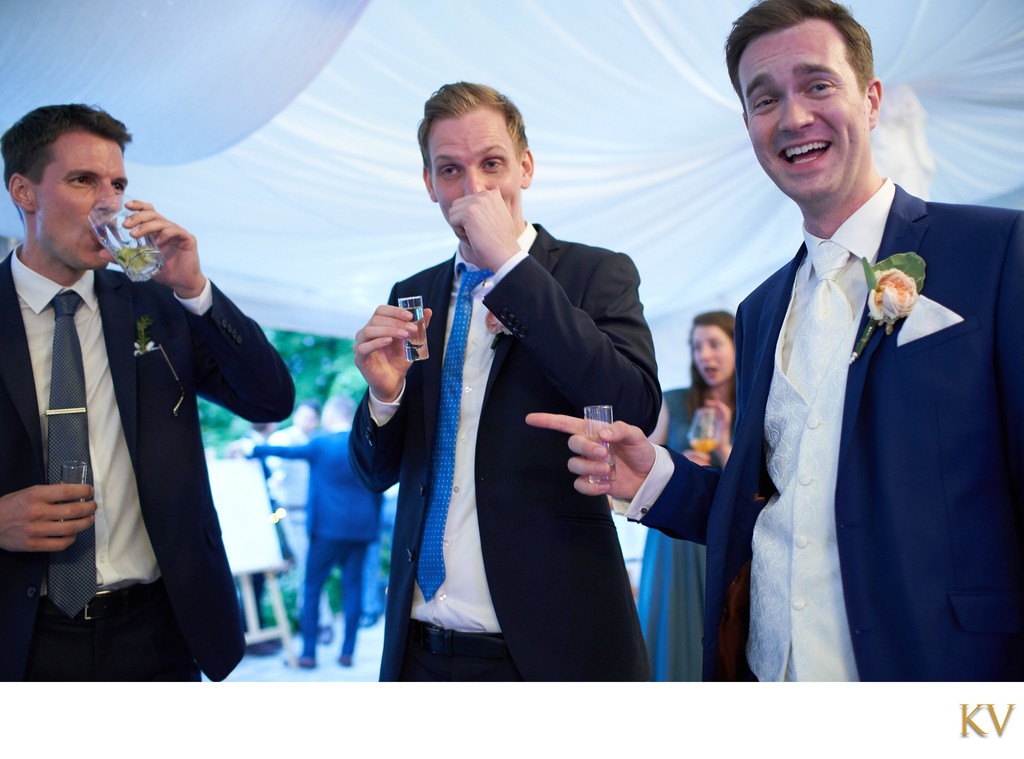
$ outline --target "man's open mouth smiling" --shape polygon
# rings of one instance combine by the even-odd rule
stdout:
[[[815,159],[830,147],[830,142],[818,141],[799,146],[787,148],[783,152],[784,157],[789,163],[794,164],[807,162]]]

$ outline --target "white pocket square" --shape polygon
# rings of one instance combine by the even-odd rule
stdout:
[[[901,346],[912,342],[964,321],[963,317],[953,311],[926,297],[921,294],[913,307],[897,337],[897,346]]]

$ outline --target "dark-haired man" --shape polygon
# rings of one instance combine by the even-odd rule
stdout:
[[[290,414],[295,392],[286,368],[261,331],[202,274],[195,237],[144,202],[130,203],[132,234],[152,234],[166,261],[152,281],[135,283],[107,267],[107,259],[86,218],[96,199],[125,192],[124,146],[132,139],[122,123],[101,110],[78,104],[36,108],[2,135],[5,184],[26,225],[24,241],[0,265],[0,497],[0,680],[174,680],[223,679],[241,659],[244,642],[236,595],[210,490],[196,404],[199,393],[251,421],[277,421]],[[72,437],[89,464],[91,485],[60,485],[55,418],[68,415],[87,422]],[[54,409],[50,386],[77,385],[83,404]],[[82,582],[65,580],[60,568],[73,563]],[[53,362],[58,331],[61,355],[73,359]]]
[[[925,203],[877,174],[868,137],[878,120],[883,88],[874,74],[870,37],[845,7],[829,0],[763,0],[735,21],[726,47],[728,67],[756,156],[765,171],[802,212],[805,242],[794,259],[755,290],[737,309],[737,421],[731,458],[721,474],[649,445],[640,431],[621,424],[609,438],[617,452],[617,479],[611,487],[577,479],[577,489],[632,499],[628,515],[671,534],[708,543],[704,673],[705,679],[816,680],[1024,680],[1024,318],[1024,213],[1000,209]],[[570,468],[581,475],[605,470],[599,450],[574,433],[569,446],[588,457],[571,459]],[[537,416],[535,424],[579,433],[579,420]]]

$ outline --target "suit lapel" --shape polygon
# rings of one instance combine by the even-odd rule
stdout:
[[[897,253],[912,251],[919,252],[921,242],[928,228],[925,202],[908,194],[898,186],[876,258],[877,262]],[[846,452],[851,443],[854,421],[857,417],[866,381],[876,353],[884,341],[895,341],[897,332],[903,326],[901,319],[892,335],[884,335],[884,328],[875,331],[861,356],[849,367],[844,405],[843,424],[840,445],[840,463],[846,459]],[[868,322],[868,313],[865,307],[860,326],[857,332],[858,340]]]
[[[116,398],[125,437],[132,460],[136,461],[137,441],[137,375],[133,348],[135,336],[135,320],[132,290],[124,280],[108,271],[96,271],[95,286],[102,319],[105,346]]]
[[[11,270],[11,253],[0,265],[0,343],[3,347],[0,363],[0,380],[9,393],[22,423],[25,427],[39,461],[42,462],[42,439],[40,425],[40,412],[37,401],[33,370],[18,296],[14,286]]]
[[[763,441],[761,445],[742,453],[752,461],[757,461],[758,497],[766,499],[771,496],[775,489],[767,472],[767,466],[763,443],[764,436],[763,427],[771,384],[774,375],[776,348],[789,306],[796,274],[806,252],[806,246],[802,244],[797,254],[783,273],[779,286],[770,288],[760,312],[755,339],[754,367],[753,380],[749,388],[749,397],[742,400],[742,408],[738,409],[738,421],[742,428],[738,427],[734,436],[735,440]],[[750,429],[752,425],[757,429]]]

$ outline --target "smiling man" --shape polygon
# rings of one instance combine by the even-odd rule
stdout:
[[[619,424],[607,439],[616,447],[616,481],[591,484],[586,475],[607,472],[604,448],[584,440],[581,421],[537,414],[530,423],[569,432],[577,490],[632,499],[627,515],[668,533],[707,544],[705,679],[816,680],[1019,680],[1024,676],[1024,320],[1024,214],[1008,210],[929,203],[911,196],[876,171],[868,139],[882,104],[882,85],[874,75],[870,38],[845,7],[828,0],[764,0],[735,21],[726,46],[727,64],[756,156],[767,174],[802,210],[805,243],[794,258],[743,301],[736,314],[737,417],[732,454],[723,472],[696,466],[679,455],[650,445],[641,431]]]
[[[394,532],[381,679],[388,680],[635,680],[648,678],[650,671],[627,574],[606,498],[573,493],[561,436],[526,426],[524,419],[532,409],[579,414],[587,404],[613,404],[616,415],[651,431],[662,403],[652,340],[638,296],[639,274],[627,255],[555,239],[542,227],[523,220],[522,193],[532,183],[534,163],[519,110],[504,96],[484,85],[457,83],[444,86],[427,101],[419,131],[425,186],[459,241],[454,256],[395,285],[389,299],[356,336],[356,363],[370,387],[356,415],[349,443],[354,469],[375,492],[401,482]],[[427,308],[429,360],[407,362],[402,338],[415,333],[409,312],[396,306],[398,297],[421,295]]]

